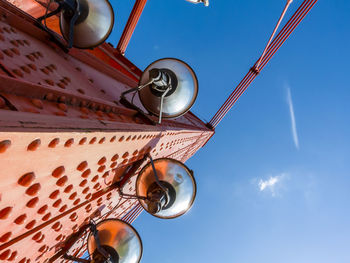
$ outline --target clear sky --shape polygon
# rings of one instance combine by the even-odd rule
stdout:
[[[199,262],[282,263],[346,263],[350,262],[350,108],[350,65],[350,0],[320,0],[310,13],[217,128],[216,134],[206,147],[200,150],[187,164],[195,173],[198,186],[198,194],[194,205],[189,213],[175,220],[161,220],[144,213],[133,223],[140,234],[144,245],[143,263],[195,263]],[[201,92],[192,111],[205,120],[209,120],[260,55],[285,4],[286,0],[211,0],[209,8],[179,0],[149,0],[127,50],[126,57],[143,69],[154,60],[165,57],[174,57],[184,60],[194,68],[199,79]],[[116,45],[135,1],[112,1],[116,17],[115,29],[109,41]],[[287,20],[302,1],[294,0],[287,16]]]

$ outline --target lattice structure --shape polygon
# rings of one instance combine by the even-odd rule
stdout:
[[[93,217],[97,220],[109,217],[122,218],[130,223],[143,211],[136,200],[123,200],[112,186],[130,165],[143,158],[145,153],[150,153],[153,158],[170,157],[184,162],[206,143],[214,132],[190,112],[176,120],[166,121],[156,126],[149,125],[132,110],[123,107],[119,102],[120,93],[128,88],[136,86],[140,71],[127,59],[114,57],[115,50],[107,44],[89,52],[74,50],[67,54],[62,51],[48,39],[47,34],[35,26],[33,17],[2,0],[0,5],[0,164],[2,168],[0,172],[0,262],[47,262],[60,248],[63,241]],[[21,7],[30,2],[32,14],[42,14],[42,6],[35,1],[9,1]],[[80,239],[69,252],[74,255],[82,255],[85,250],[86,235]],[[135,193],[135,177],[134,175],[123,188],[126,193]],[[57,262],[66,262],[60,258]]]

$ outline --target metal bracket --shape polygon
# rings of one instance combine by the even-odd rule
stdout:
[[[70,48],[72,48],[73,44],[74,36],[74,26],[80,14],[80,3],[78,0],[50,0],[50,1],[47,6],[47,9],[45,15],[41,16],[42,17],[37,18],[38,26],[49,34],[52,39],[64,52],[68,53]],[[53,31],[46,26],[46,19],[55,15],[56,15],[62,11],[64,9],[70,9],[74,11],[74,14],[72,18],[71,17],[69,32],[68,46],[67,46],[56,36],[56,32]],[[57,9],[49,13],[48,12],[50,5],[53,2],[51,1],[55,1],[58,5]]]

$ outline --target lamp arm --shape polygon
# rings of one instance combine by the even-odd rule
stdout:
[[[91,263],[91,260],[83,259],[68,255],[69,254],[64,254],[63,257],[64,259],[77,262],[82,263]]]
[[[147,197],[135,195],[127,194],[123,193],[121,188],[118,188],[119,195],[125,199],[136,199],[147,200]],[[127,198],[124,197],[129,197]]]
[[[93,235],[96,242],[96,249],[107,259],[109,259],[109,255],[101,246],[100,240],[99,238],[98,231],[95,224],[94,223],[90,223],[90,230]]]
[[[156,182],[161,189],[166,193],[168,192],[168,190],[164,188],[161,184],[159,180],[159,178],[157,174],[153,160],[150,154],[148,154],[148,158],[149,158],[151,163],[154,175]]]

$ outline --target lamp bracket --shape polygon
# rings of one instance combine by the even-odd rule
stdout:
[[[80,14],[80,2],[77,0],[50,0],[50,1],[47,5],[47,7],[45,15],[41,16],[42,17],[37,18],[38,26],[49,34],[52,39],[59,47],[63,49],[63,51],[67,53],[72,46],[73,46],[74,34],[74,26]],[[70,21],[69,34],[68,44],[67,46],[57,37],[56,33],[49,29],[46,24],[46,19],[55,15],[56,15],[62,11],[63,10],[68,10],[72,11],[73,15]],[[53,11],[52,12],[48,12],[51,4],[53,1],[57,3],[58,7]]]
[[[150,85],[152,85],[151,90],[153,92],[157,92],[160,99],[160,112],[158,122],[160,125],[162,120],[163,110],[164,99],[168,93],[169,94],[173,92],[177,82],[176,77],[171,71],[164,69],[159,69],[153,68],[155,69],[150,70],[150,80],[146,84],[140,85],[136,88],[132,88],[122,93],[121,96],[120,102],[127,107],[137,110],[140,115],[150,121],[153,125],[157,125],[148,115],[132,102],[137,92]],[[125,95],[130,93],[134,93],[133,94],[131,101],[128,101]],[[150,111],[149,113],[151,116],[152,114]]]

